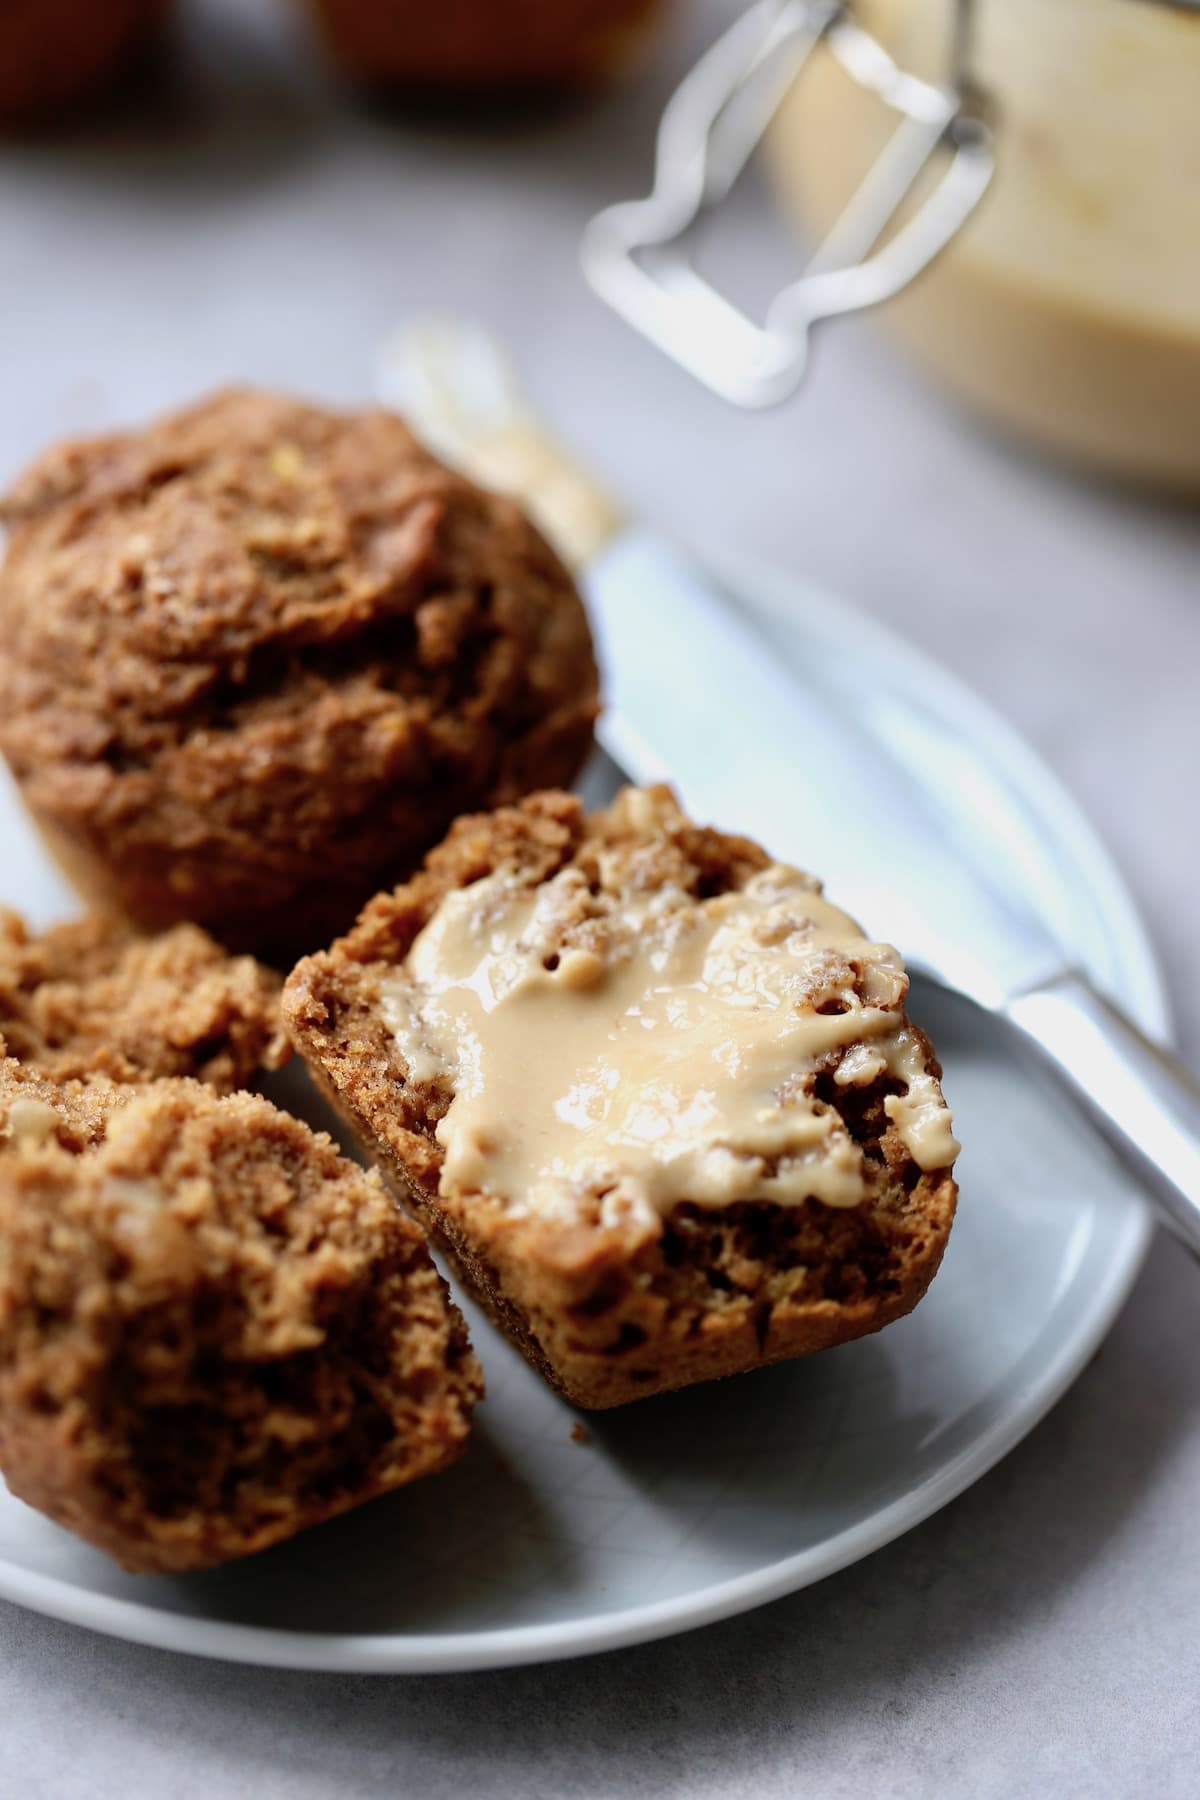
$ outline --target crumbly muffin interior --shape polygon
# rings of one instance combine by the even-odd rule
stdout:
[[[141,938],[97,915],[31,935],[17,915],[0,907],[0,1042],[8,1056],[62,1083],[99,1072],[121,1082],[164,1076],[195,1076],[222,1092],[246,1085],[260,1067],[277,1068],[289,1053],[278,1019],[279,980],[250,957],[230,958],[202,929],[184,924],[153,938]]]
[[[81,1076],[58,1079],[48,1078],[34,1065],[0,1054],[0,1150],[29,1141],[43,1143],[51,1140],[76,1153],[104,1139],[112,1113],[138,1095],[143,1084],[125,1079],[116,1080],[101,1067],[91,1068]],[[4,1047],[4,1039],[0,1039],[0,1053]]]
[[[332,1143],[253,1095],[220,1099],[192,1082],[159,1082],[111,1113],[104,1139],[74,1154],[32,1131],[0,1158],[0,1463],[12,1489],[134,1568],[193,1568],[246,1553],[446,1463],[461,1449],[481,1380],[462,1327],[420,1237],[377,1179],[339,1157]]]

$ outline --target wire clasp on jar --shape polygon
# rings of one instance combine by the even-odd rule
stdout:
[[[593,289],[637,330],[719,395],[746,409],[773,405],[794,392],[807,366],[810,329],[815,323],[882,303],[905,288],[953,238],[983,196],[994,169],[993,139],[968,73],[972,0],[958,0],[946,83],[925,82],[902,69],[875,38],[855,23],[849,8],[832,0],[758,0],[699,60],[672,97],[659,123],[653,191],[647,198],[610,206],[590,221],[581,244],[582,266]],[[856,83],[872,92],[897,116],[887,143],[796,280],[774,295],[760,324],[698,273],[685,240],[726,202],[785,96],[822,42]],[[933,185],[902,219],[900,215],[922,172],[939,156],[946,164]]]

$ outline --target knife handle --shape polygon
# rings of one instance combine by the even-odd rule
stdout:
[[[1200,1082],[1171,1055],[1142,1034],[1122,1012],[1103,997],[1082,974],[1070,972],[1008,1001],[1003,1011],[1020,1034],[1050,1064],[1111,1145],[1140,1178],[1155,1205],[1159,1219],[1194,1252],[1200,1255]]]

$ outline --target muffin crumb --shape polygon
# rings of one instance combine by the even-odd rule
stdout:
[[[100,1139],[73,1145],[22,1135],[0,1157],[0,1466],[12,1492],[135,1571],[183,1571],[250,1554],[376,1495],[445,1467],[464,1447],[482,1380],[465,1331],[416,1227],[404,1217],[379,1180],[339,1156],[330,1140],[249,1093],[221,1098],[193,1081],[161,1080],[117,1104]]]
[[[82,1081],[99,1074],[120,1082],[189,1075],[225,1092],[247,1085],[261,1068],[279,1068],[291,1054],[278,1015],[279,979],[249,957],[232,958],[200,928],[182,924],[157,937],[143,938],[107,918],[92,916],[31,935],[18,915],[0,907],[0,1042],[6,1055],[52,1082]]]

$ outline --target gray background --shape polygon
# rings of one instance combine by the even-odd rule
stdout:
[[[600,203],[644,189],[655,111],[672,80],[729,8],[693,0],[651,69],[634,87],[590,107],[514,122],[387,115],[340,103],[270,0],[213,0],[187,9],[188,51],[108,115],[66,136],[0,152],[0,283],[5,319],[0,475],[56,434],[143,416],[220,381],[248,378],[349,401],[369,393],[373,347],[395,320],[428,310],[464,313],[497,328],[514,347],[540,406],[585,458],[643,513],[682,534],[772,557],[898,625],[962,674],[1025,731],[1098,821],[1129,873],[1167,960],[1183,1045],[1200,1059],[1196,678],[1200,654],[1200,530],[1196,516],[1078,481],[990,440],[921,386],[869,323],[829,331],[802,399],[770,417],[737,417],[637,342],[581,288],[573,251],[580,222]],[[1067,1399],[1002,1466],[933,1521],[852,1570],[750,1617],[664,1644],[543,1670],[428,1680],[317,1677],[242,1670],[131,1648],[0,1607],[2,1790],[37,1795],[689,1795],[1163,1795],[1195,1795],[1200,1673],[1198,1274],[1184,1254],[1160,1242],[1114,1334]],[[789,257],[761,197],[748,192],[726,230],[723,253],[747,295],[763,294]]]

